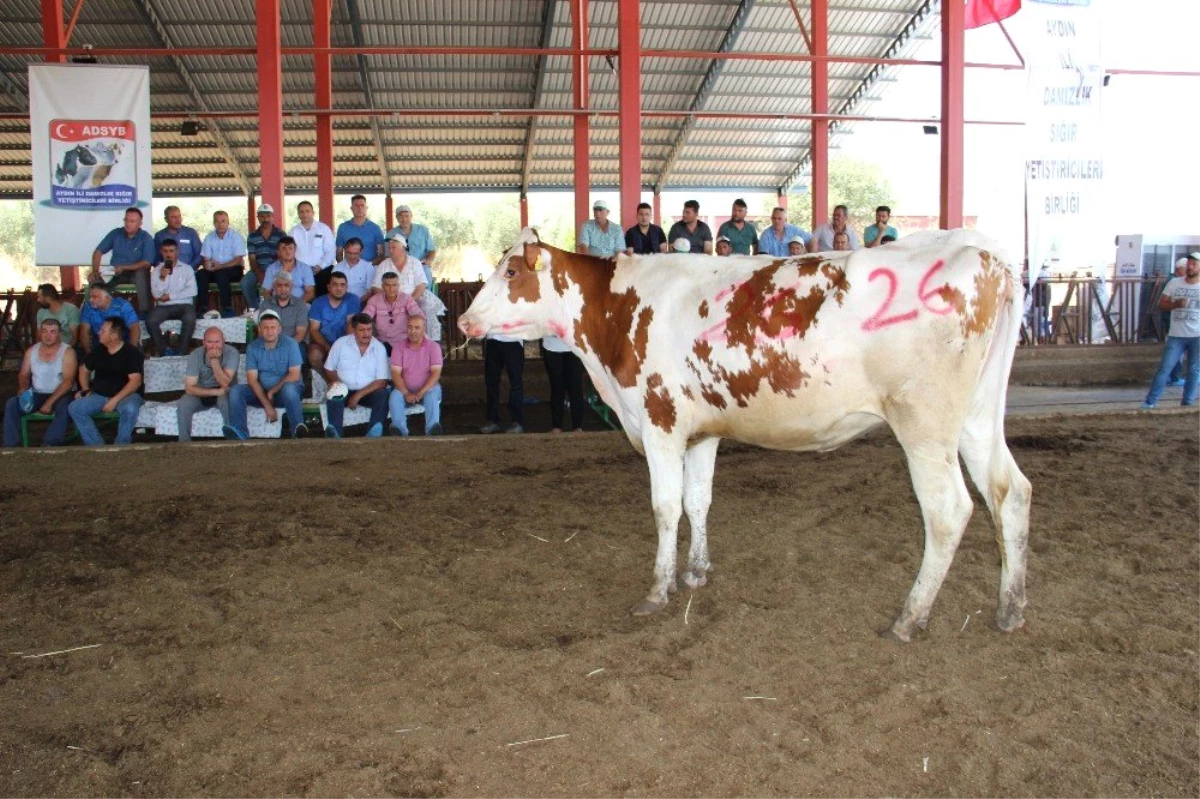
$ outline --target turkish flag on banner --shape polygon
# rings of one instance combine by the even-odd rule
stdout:
[[[1014,15],[1021,7],[1021,0],[965,0],[965,14],[964,29],[971,29],[1003,20]]]

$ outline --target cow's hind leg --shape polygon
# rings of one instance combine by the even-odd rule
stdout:
[[[923,515],[925,530],[925,543],[923,559],[915,582],[902,609],[886,635],[902,641],[910,641],[914,628],[926,628],[931,608],[947,572],[972,511],[972,505],[959,464],[955,441],[946,440],[947,434],[941,430],[931,430],[923,425],[914,425],[915,429],[906,429],[893,423],[893,427],[905,451],[912,481]]]
[[[650,615],[664,608],[668,601],[668,591],[674,589],[678,524],[682,511],[682,502],[684,459],[683,445],[674,442],[648,441],[644,445],[651,478],[651,497],[658,535],[658,545],[652,585],[646,598],[631,610],[634,615]]]
[[[691,536],[687,569],[679,574],[684,584],[693,589],[706,585],[706,575],[711,566],[708,556],[707,537],[707,516],[712,498],[712,488],[715,465],[720,439],[715,437],[702,440],[690,446],[685,454],[683,478],[683,506],[688,518],[691,529]]]

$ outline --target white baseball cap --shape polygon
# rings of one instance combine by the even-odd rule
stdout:
[[[593,210],[602,210],[606,211],[610,209],[608,205],[603,199],[597,199],[593,204]]]
[[[273,214],[274,210],[272,206],[266,203],[261,203],[257,210],[257,214],[262,214],[266,213]]]
[[[326,388],[325,395],[327,399],[344,399],[348,396],[349,392],[347,385],[340,381],[335,381]]]
[[[801,236],[798,235],[793,237],[789,240],[788,244],[794,243],[798,243],[802,245],[802,246],[806,244]]]
[[[1181,257],[1177,259],[1174,265],[1176,268],[1185,267],[1187,263],[1188,259],[1187,257]]]
[[[1188,258],[1195,260],[1200,260],[1200,251],[1194,251],[1188,254]]]
[[[726,243],[732,243],[730,237],[722,235],[717,238],[717,243],[725,242]]]
[[[406,204],[401,204],[396,208],[395,213],[398,214],[402,212],[411,212],[411,207]]]
[[[685,253],[689,252],[691,248],[689,240],[681,237],[676,239],[672,244],[672,248],[677,252],[681,253]]]
[[[407,242],[406,237],[399,233],[393,233],[388,237],[388,241],[396,241],[400,243],[407,250]]]

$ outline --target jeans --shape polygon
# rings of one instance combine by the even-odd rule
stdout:
[[[240,281],[243,295],[247,308],[253,310],[257,309],[261,300],[259,289],[258,277],[253,269],[249,269]]]
[[[389,406],[389,399],[390,389],[385,386],[362,397],[359,402],[360,407],[366,407],[371,410],[369,426],[380,425],[381,427],[386,420]],[[345,407],[345,400],[327,400],[326,407],[328,422],[337,432],[340,437],[343,431],[343,423]]]
[[[64,444],[69,420],[68,407],[72,400],[73,393],[69,392],[57,400],[52,407],[54,418],[45,434],[42,446],[58,446]],[[20,443],[20,422],[22,415],[19,405],[19,397],[14,396],[5,403],[3,442],[3,447],[17,447]],[[40,412],[40,408],[52,394],[34,392],[34,412]]]
[[[239,383],[231,388],[230,395],[229,425],[243,435],[248,436],[247,406],[264,407],[250,385],[243,383]],[[273,397],[273,405],[277,408],[283,407],[287,418],[290,433],[294,438],[297,425],[303,423],[302,400],[302,382],[285,382]]]
[[[524,342],[507,342],[485,339],[484,344],[485,389],[487,406],[487,421],[500,424],[499,399],[501,374],[507,372],[510,385],[508,406],[513,423],[523,424],[523,406],[524,402],[523,387]]]
[[[230,424],[230,396],[228,392],[216,397],[203,397],[187,394],[180,398],[177,405],[178,437],[179,442],[191,442],[192,419],[195,414],[211,407],[217,407],[222,417],[223,424]]]
[[[422,398],[419,403],[424,409],[426,435],[436,425],[440,424],[440,405],[442,397],[442,389],[440,384],[435,384]],[[389,403],[391,412],[392,425],[398,429],[402,436],[409,436],[409,431],[406,412],[408,405],[402,391],[394,390],[391,395]]]
[[[114,276],[106,285],[111,291],[123,285],[133,284],[136,288],[136,292],[138,300],[138,311],[143,315],[147,313],[153,305],[150,287],[150,268],[143,268],[130,272],[125,272]]]
[[[68,412],[86,446],[102,446],[104,442],[92,417],[101,411],[110,398],[93,392],[84,397],[72,401],[68,408]],[[119,402],[115,410],[119,415],[118,431],[115,444],[120,445],[130,444],[138,414],[145,401],[141,394],[133,393]]]
[[[146,321],[149,333],[154,343],[156,352],[159,356],[163,356],[168,346],[168,339],[161,329],[162,322],[172,319],[181,321],[180,347],[185,353],[190,344],[196,325],[196,307],[190,303],[176,303],[174,304],[157,305],[148,312]]]
[[[196,302],[198,312],[203,313],[207,311],[209,298],[210,283],[215,282],[218,288],[220,308],[224,310],[231,310],[233,306],[231,286],[235,280],[241,281],[243,274],[243,268],[239,266],[220,269],[211,272],[202,268],[196,271],[196,280],[198,291]],[[246,299],[249,308],[249,298]]]
[[[1186,337],[1168,336],[1166,342],[1159,368],[1144,402],[1149,405],[1155,405],[1165,389],[1171,370],[1186,352],[1187,362],[1182,404],[1188,406],[1197,402],[1198,384],[1200,380],[1200,337]]]
[[[564,401],[569,395],[570,403],[572,429],[582,428],[586,406],[582,386],[583,365],[578,356],[570,352],[559,352],[548,350],[542,347],[542,355],[550,385],[550,405],[553,428],[562,429],[564,418]]]

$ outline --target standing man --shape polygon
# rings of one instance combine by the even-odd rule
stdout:
[[[637,206],[637,224],[628,229],[625,234],[626,254],[631,255],[646,255],[664,253],[668,251],[665,233],[661,227],[652,223],[652,207],[647,203],[642,202]]]
[[[177,403],[178,438],[179,442],[190,442],[193,414],[214,406],[219,409],[224,426],[228,426],[230,417],[229,396],[230,389],[236,384],[240,355],[234,347],[225,343],[223,332],[217,327],[210,327],[204,333],[203,346],[191,352],[187,358],[184,380],[184,394]]]
[[[291,278],[293,295],[307,303],[311,303],[315,293],[315,280],[312,267],[296,258],[296,241],[290,236],[284,236],[279,239],[278,252],[278,260],[267,267],[263,284],[262,297],[270,296],[275,276],[281,272],[287,272]]]
[[[283,335],[293,338],[304,352],[308,331],[310,305],[294,297],[292,291],[292,279],[290,273],[282,270],[276,273],[272,281],[273,294],[262,302],[260,310],[270,310],[278,314]]]
[[[130,207],[125,210],[123,226],[112,230],[104,237],[93,252],[90,278],[91,282],[103,282],[111,289],[118,285],[132,283],[136,286],[139,310],[143,318],[151,305],[149,270],[156,258],[154,238],[142,229],[143,213],[138,207]],[[101,268],[101,258],[111,252],[109,267]]]
[[[248,436],[247,405],[263,408],[269,422],[274,423],[278,418],[277,407],[284,407],[292,439],[308,437],[308,428],[303,421],[301,364],[302,358],[300,347],[292,337],[281,335],[282,329],[278,314],[268,309],[259,313],[258,336],[247,348],[246,374],[248,383],[234,385],[230,392],[230,420],[223,430],[225,437],[232,440],[245,440]]]
[[[283,231],[274,225],[274,211],[271,205],[264,203],[259,206],[257,214],[259,227],[248,236],[247,243],[250,268],[242,279],[241,283],[244,299],[249,309],[257,309],[260,298],[259,287],[265,285],[265,270],[278,259],[279,244],[284,235]]]
[[[325,432],[327,438],[342,438],[345,406],[355,410],[360,405],[370,408],[371,413],[366,438],[381,437],[389,407],[389,382],[390,372],[387,353],[382,343],[373,337],[372,319],[364,314],[357,314],[350,319],[353,335],[342,336],[333,344],[323,365],[324,375],[329,384],[341,381],[349,392],[345,399],[327,399],[326,407],[329,424]]]
[[[785,208],[776,205],[771,214],[771,225],[763,231],[758,240],[758,250],[760,254],[782,257],[792,255],[790,245],[791,241],[796,237],[800,237],[802,245],[806,247],[811,239],[811,235],[798,226],[788,223]]]
[[[131,345],[136,348],[140,346],[141,329],[137,315],[130,303],[122,298],[114,297],[107,286],[97,283],[89,287],[89,299],[81,310],[78,334],[78,343],[84,357],[100,344],[99,333],[104,321],[111,318],[120,318],[123,323],[121,327],[122,331],[127,331]]]
[[[393,431],[400,436],[407,437],[409,433],[406,408],[420,403],[424,410],[426,436],[441,436],[440,409],[442,391],[439,381],[443,366],[443,357],[440,345],[426,337],[424,321],[417,314],[407,318],[407,339],[393,348],[390,359],[393,388],[389,401]]]
[[[205,236],[201,249],[201,266],[196,270],[197,296],[197,312],[205,312],[207,308],[210,282],[215,281],[218,287],[221,316],[227,318],[234,316],[231,288],[233,281],[242,279],[247,251],[246,242],[238,231],[231,228],[228,214],[224,210],[213,213],[214,230]],[[251,298],[246,298],[248,305]]]
[[[78,328],[81,320],[79,308],[72,303],[63,301],[56,287],[52,284],[48,283],[38,286],[36,301],[39,307],[36,318],[39,328],[46,319],[55,319],[60,323],[61,339],[67,346],[74,346],[77,341]]]
[[[698,218],[700,204],[695,200],[687,200],[684,205],[681,220],[673,224],[668,233],[668,244],[673,247],[675,242],[679,239],[686,239],[690,245],[685,252],[713,255],[714,245],[712,232],[707,224]]]
[[[348,284],[348,292],[354,294],[364,301],[370,293],[376,270],[374,265],[362,258],[363,244],[358,238],[350,238],[345,244],[343,251],[343,259],[336,264],[334,271],[345,273]]]
[[[329,277],[328,294],[314,299],[309,312],[308,331],[310,341],[307,354],[310,367],[314,369],[321,369],[334,343],[351,332],[350,319],[361,312],[362,305],[360,298],[347,292],[347,283],[345,275],[336,271]]]
[[[163,242],[170,239],[175,241],[177,248],[176,261],[194,270],[201,265],[201,238],[196,230],[182,224],[182,215],[178,206],[171,205],[166,208],[164,215],[167,226],[155,233],[154,240],[158,262],[165,260],[162,251]]]
[[[101,446],[104,442],[92,417],[101,412],[119,414],[118,432],[115,443],[121,445],[132,443],[133,430],[143,403],[144,360],[141,351],[125,343],[128,331],[122,318],[115,317],[104,320],[99,332],[99,345],[87,355],[78,370],[78,381],[80,388],[68,408],[68,412],[86,446]]]
[[[417,259],[421,262],[427,280],[427,284],[430,289],[434,288],[432,265],[437,253],[437,244],[430,231],[426,226],[414,223],[412,211],[409,205],[403,204],[396,209],[396,217],[398,225],[387,232],[388,239],[398,232],[406,239],[409,255]]]
[[[39,323],[39,341],[26,351],[18,375],[18,394],[7,401],[4,411],[3,447],[16,447],[20,442],[20,422],[23,414],[36,412],[54,417],[44,437],[42,446],[58,446],[64,444],[68,423],[68,407],[72,399],[71,392],[78,372],[75,352],[61,337],[62,329],[58,318],[48,317]]]
[[[830,223],[819,226],[814,232],[809,243],[809,252],[829,251],[834,249],[834,237],[836,233],[845,232],[848,237],[850,249],[857,250],[860,246],[857,234],[848,225],[848,210],[846,205],[837,205],[834,209]]]
[[[512,422],[503,432],[518,434],[523,432],[523,407],[524,403],[523,386],[524,344],[521,339],[496,333],[488,333],[483,343],[484,352],[485,384],[487,423],[479,431],[484,434],[501,432],[499,402],[501,374],[507,372],[510,386],[508,406]]]
[[[367,202],[364,195],[356,194],[351,199],[352,218],[343,222],[338,226],[335,243],[337,248],[336,257],[338,261],[342,260],[346,243],[352,238],[358,238],[363,244],[363,257],[369,259],[374,264],[379,264],[385,257],[384,241],[385,237],[381,228],[373,221],[367,218]]]
[[[889,235],[893,241],[899,238],[898,231],[889,224],[891,210],[889,206],[882,205],[877,207],[875,224],[866,228],[863,237],[865,247],[872,248],[887,243],[881,240]]]
[[[1187,360],[1184,389],[1181,405],[1187,407],[1196,405],[1200,381],[1200,252],[1193,252],[1188,255],[1184,278],[1173,277],[1164,288],[1159,303],[1159,309],[1172,311],[1170,328],[1160,365],[1141,409],[1146,410],[1154,409],[1168,381],[1170,372],[1185,353]]]
[[[291,229],[290,235],[296,242],[296,256],[298,260],[311,266],[314,273],[315,292],[318,296],[326,294],[329,276],[335,262],[335,252],[334,235],[331,229],[321,221],[315,219],[314,207],[310,201],[303,201],[297,205],[297,213],[300,221]]]
[[[759,237],[755,225],[746,220],[747,205],[744,199],[738,198],[733,202],[731,212],[731,219],[722,224],[718,230],[718,237],[724,236],[729,240],[733,254],[749,255],[757,254]]]
[[[587,221],[582,225],[577,246],[577,252],[597,257],[613,259],[617,253],[625,249],[624,233],[618,225],[609,221],[609,209],[605,200],[597,199],[593,205],[593,219]]]
[[[157,303],[147,316],[147,325],[157,353],[161,356],[172,356],[181,354],[168,346],[168,340],[161,330],[162,323],[170,319],[181,321],[180,346],[184,355],[188,352],[196,323],[195,297],[197,292],[194,270],[190,266],[176,262],[177,246],[172,239],[164,239],[161,248],[164,260],[154,268],[151,278],[151,289]]]

